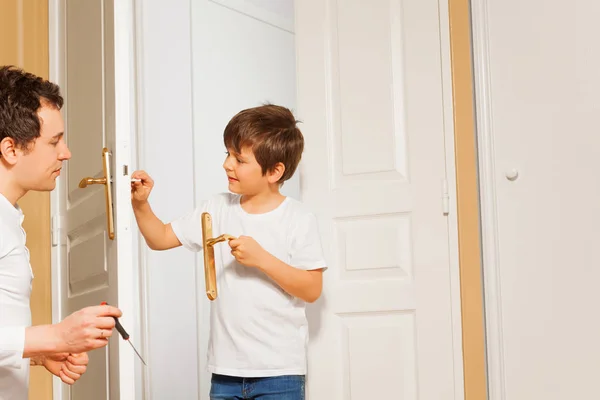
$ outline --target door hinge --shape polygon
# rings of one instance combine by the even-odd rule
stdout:
[[[62,227],[63,227],[62,218],[59,214],[56,214],[52,216],[51,221],[51,242],[52,246],[57,246],[61,243]]]
[[[449,201],[450,200],[448,188],[448,183],[447,179],[443,179],[442,182],[442,205],[443,213],[444,215],[448,215],[450,210]]]

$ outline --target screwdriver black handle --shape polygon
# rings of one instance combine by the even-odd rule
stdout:
[[[129,339],[129,335],[125,330],[119,321],[117,317],[113,317],[113,318],[115,321],[115,327],[124,340],[128,340]],[[108,305],[108,303],[106,302],[102,302],[101,305]]]

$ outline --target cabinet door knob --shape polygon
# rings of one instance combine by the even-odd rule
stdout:
[[[518,178],[519,174],[518,170],[516,169],[512,169],[508,171],[505,173],[506,177],[509,181],[514,181]]]

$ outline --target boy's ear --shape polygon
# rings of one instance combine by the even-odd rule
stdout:
[[[276,183],[280,180],[283,175],[285,171],[285,167],[283,163],[279,162],[269,171],[267,172],[268,182],[272,184]]]
[[[16,163],[18,150],[15,143],[13,139],[6,137],[0,143],[0,158],[4,160],[11,165]]]

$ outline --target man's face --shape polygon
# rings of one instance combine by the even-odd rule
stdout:
[[[18,162],[14,165],[14,170],[17,181],[23,190],[50,191],[56,187],[56,178],[59,176],[63,161],[67,160],[72,156],[64,140],[64,123],[60,111],[52,107],[44,106],[37,112],[41,122],[41,136],[37,138],[29,146],[29,150],[23,149],[18,149]]]
[[[227,156],[223,165],[228,178],[229,186],[229,190],[234,193],[244,195],[255,195],[269,188],[268,176],[262,174],[262,168],[255,158],[252,149],[245,146],[239,154],[232,149],[228,149]]]

